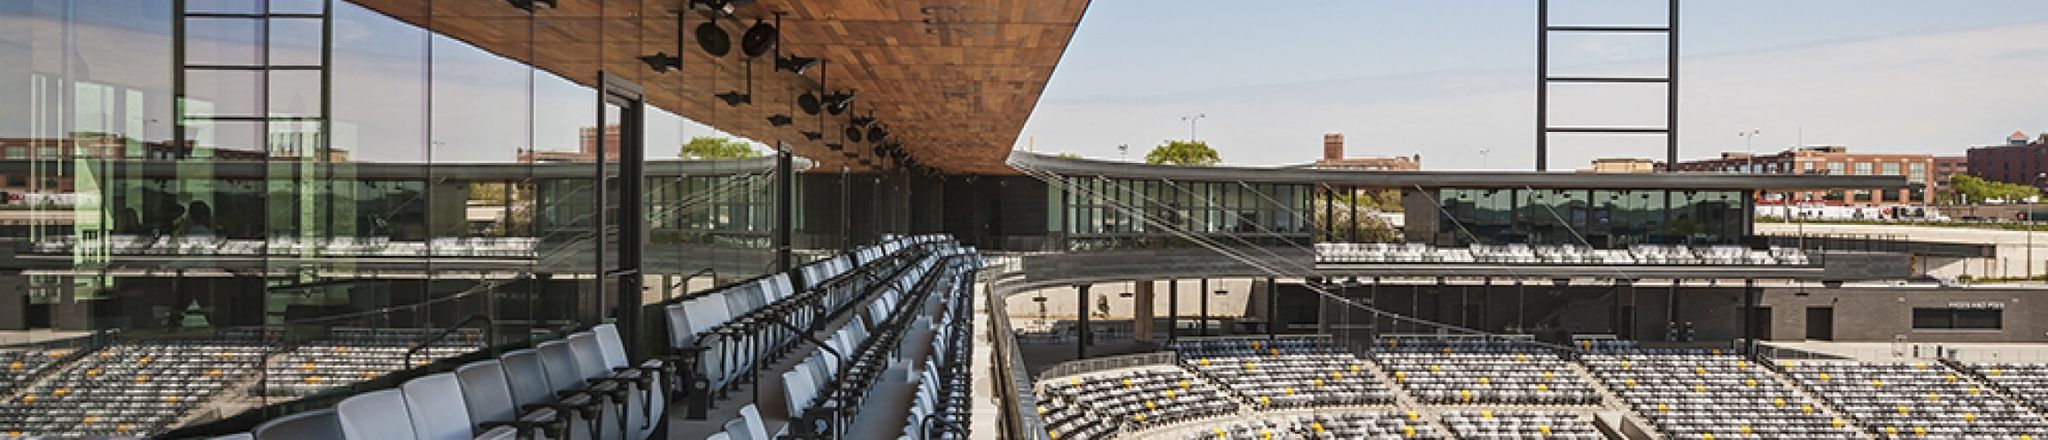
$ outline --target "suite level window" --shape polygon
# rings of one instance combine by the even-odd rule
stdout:
[[[1913,311],[1913,327],[1917,330],[1995,330],[2002,329],[2002,310],[1994,309],[1917,308],[1916,308]]]

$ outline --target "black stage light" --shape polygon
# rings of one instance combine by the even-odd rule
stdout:
[[[743,94],[736,91],[732,91],[724,93],[713,95],[731,106],[738,106],[742,104],[751,104],[751,94]]]
[[[845,112],[853,101],[855,97],[853,90],[825,95],[822,99],[826,109],[836,116]]]
[[[863,136],[863,130],[855,126],[847,126],[843,131],[846,141],[857,143],[862,142]]]
[[[725,16],[727,17],[732,16],[736,9],[742,7],[752,4],[755,0],[691,0],[689,5],[693,9],[704,11],[708,14],[714,17]]]
[[[793,119],[791,116],[783,114],[776,114],[768,117],[765,119],[773,126],[779,127],[791,125],[793,123]]]
[[[559,8],[557,0],[507,0],[508,4],[531,13],[535,11],[537,5],[544,5],[552,9]]]
[[[777,69],[791,72],[800,75],[806,72],[807,70],[820,64],[820,59],[813,57],[804,57],[791,54],[793,55],[778,57],[775,64]]]
[[[817,115],[822,111],[823,107],[822,101],[817,95],[812,92],[807,90],[797,98],[797,105],[806,115]]]
[[[724,56],[730,53],[732,43],[729,34],[713,20],[699,25],[695,30],[696,40],[701,50],[715,58]]]
[[[779,37],[779,33],[775,26],[764,21],[757,19],[755,24],[748,28],[742,36],[741,45],[742,53],[749,58],[758,57],[767,53],[776,46]]]
[[[817,141],[823,139],[824,135],[822,132],[812,131],[801,131],[801,134],[808,140]]]
[[[682,60],[677,56],[673,56],[669,55],[664,52],[658,52],[655,54],[638,57],[653,70],[658,73],[664,73],[672,70],[676,70],[682,68]]]
[[[833,151],[840,151],[844,149],[844,144],[838,143],[826,143],[825,146],[829,149]]]
[[[875,119],[871,116],[855,116],[848,119],[848,124],[859,127],[865,127],[875,122]]]
[[[879,142],[885,139],[889,134],[889,132],[879,124],[872,124],[868,130],[868,139],[872,142]]]

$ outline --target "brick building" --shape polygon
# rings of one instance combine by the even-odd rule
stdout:
[[[1315,162],[1314,168],[1342,170],[1377,171],[1415,171],[1421,169],[1421,155],[1384,157],[1345,157],[1345,142],[1343,133],[1325,133],[1323,157]]]
[[[2048,187],[2048,167],[2044,167],[2044,158],[2048,158],[2048,132],[2044,132],[2041,137],[2031,139],[2023,132],[2016,131],[2009,136],[2003,145],[1973,147],[1967,151],[1968,173],[1987,180],[2040,187]]]
[[[1855,188],[1816,188],[1810,189],[1788,188],[1783,191],[1767,191],[1757,196],[1757,204],[1771,204],[1791,202],[1852,206],[1903,204],[1932,204],[1939,189],[1937,158],[1926,154],[1851,154],[1846,146],[1815,146],[1793,149],[1773,154],[1759,155],[1737,152],[1724,152],[1720,158],[1682,162],[1675,167],[1675,171],[1688,172],[1779,174],[1881,175],[1906,177],[1911,187],[1897,190],[1878,190]]]

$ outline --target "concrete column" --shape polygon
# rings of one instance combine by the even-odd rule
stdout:
[[[1148,343],[1153,342],[1154,321],[1155,310],[1154,293],[1156,281],[1152,280],[1134,281],[1133,294],[1133,319],[1134,341],[1141,343]]]
[[[1083,359],[1087,358],[1086,352],[1092,335],[1089,304],[1090,296],[1088,292],[1091,286],[1086,284],[1075,285],[1075,290],[1077,294],[1077,310],[1079,317],[1079,324],[1076,330],[1077,340],[1077,359]]]
[[[1179,314],[1178,303],[1179,294],[1178,291],[1178,279],[1168,279],[1168,313],[1167,322],[1169,343],[1177,339]]]
[[[21,274],[17,271],[0,275],[0,330],[26,330],[28,317],[27,276]]]

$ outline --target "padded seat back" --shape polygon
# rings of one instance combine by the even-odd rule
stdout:
[[[599,345],[605,366],[614,368],[629,366],[629,361],[626,355],[622,340],[616,326],[612,324],[602,324],[593,327],[591,332],[596,335],[596,340]]]
[[[456,373],[438,373],[409,380],[400,387],[405,399],[407,409],[418,440],[468,440],[471,436],[472,425],[461,385]]]
[[[253,431],[255,440],[342,440],[346,439],[340,426],[336,411],[331,408],[288,415],[270,420],[257,426]]]
[[[573,349],[564,341],[556,340],[540,343],[537,348],[541,362],[546,372],[545,376],[550,384],[550,390],[557,392],[582,389],[585,376],[576,361]]]
[[[515,402],[520,405],[542,404],[552,400],[555,388],[549,384],[549,377],[538,351],[531,349],[523,349],[506,353],[500,357],[501,364]]]
[[[609,376],[611,371],[603,356],[601,347],[594,333],[587,331],[573,334],[568,338],[568,344],[578,369],[576,370],[582,378],[593,378]]]
[[[518,404],[515,400],[501,363],[496,360],[484,360],[460,366],[454,373],[459,381],[462,395],[469,417],[473,423],[488,421],[511,421],[518,417]]]
[[[336,411],[344,438],[350,440],[400,440],[417,438],[403,393],[396,389],[386,389],[361,394],[345,399],[336,406]]]

